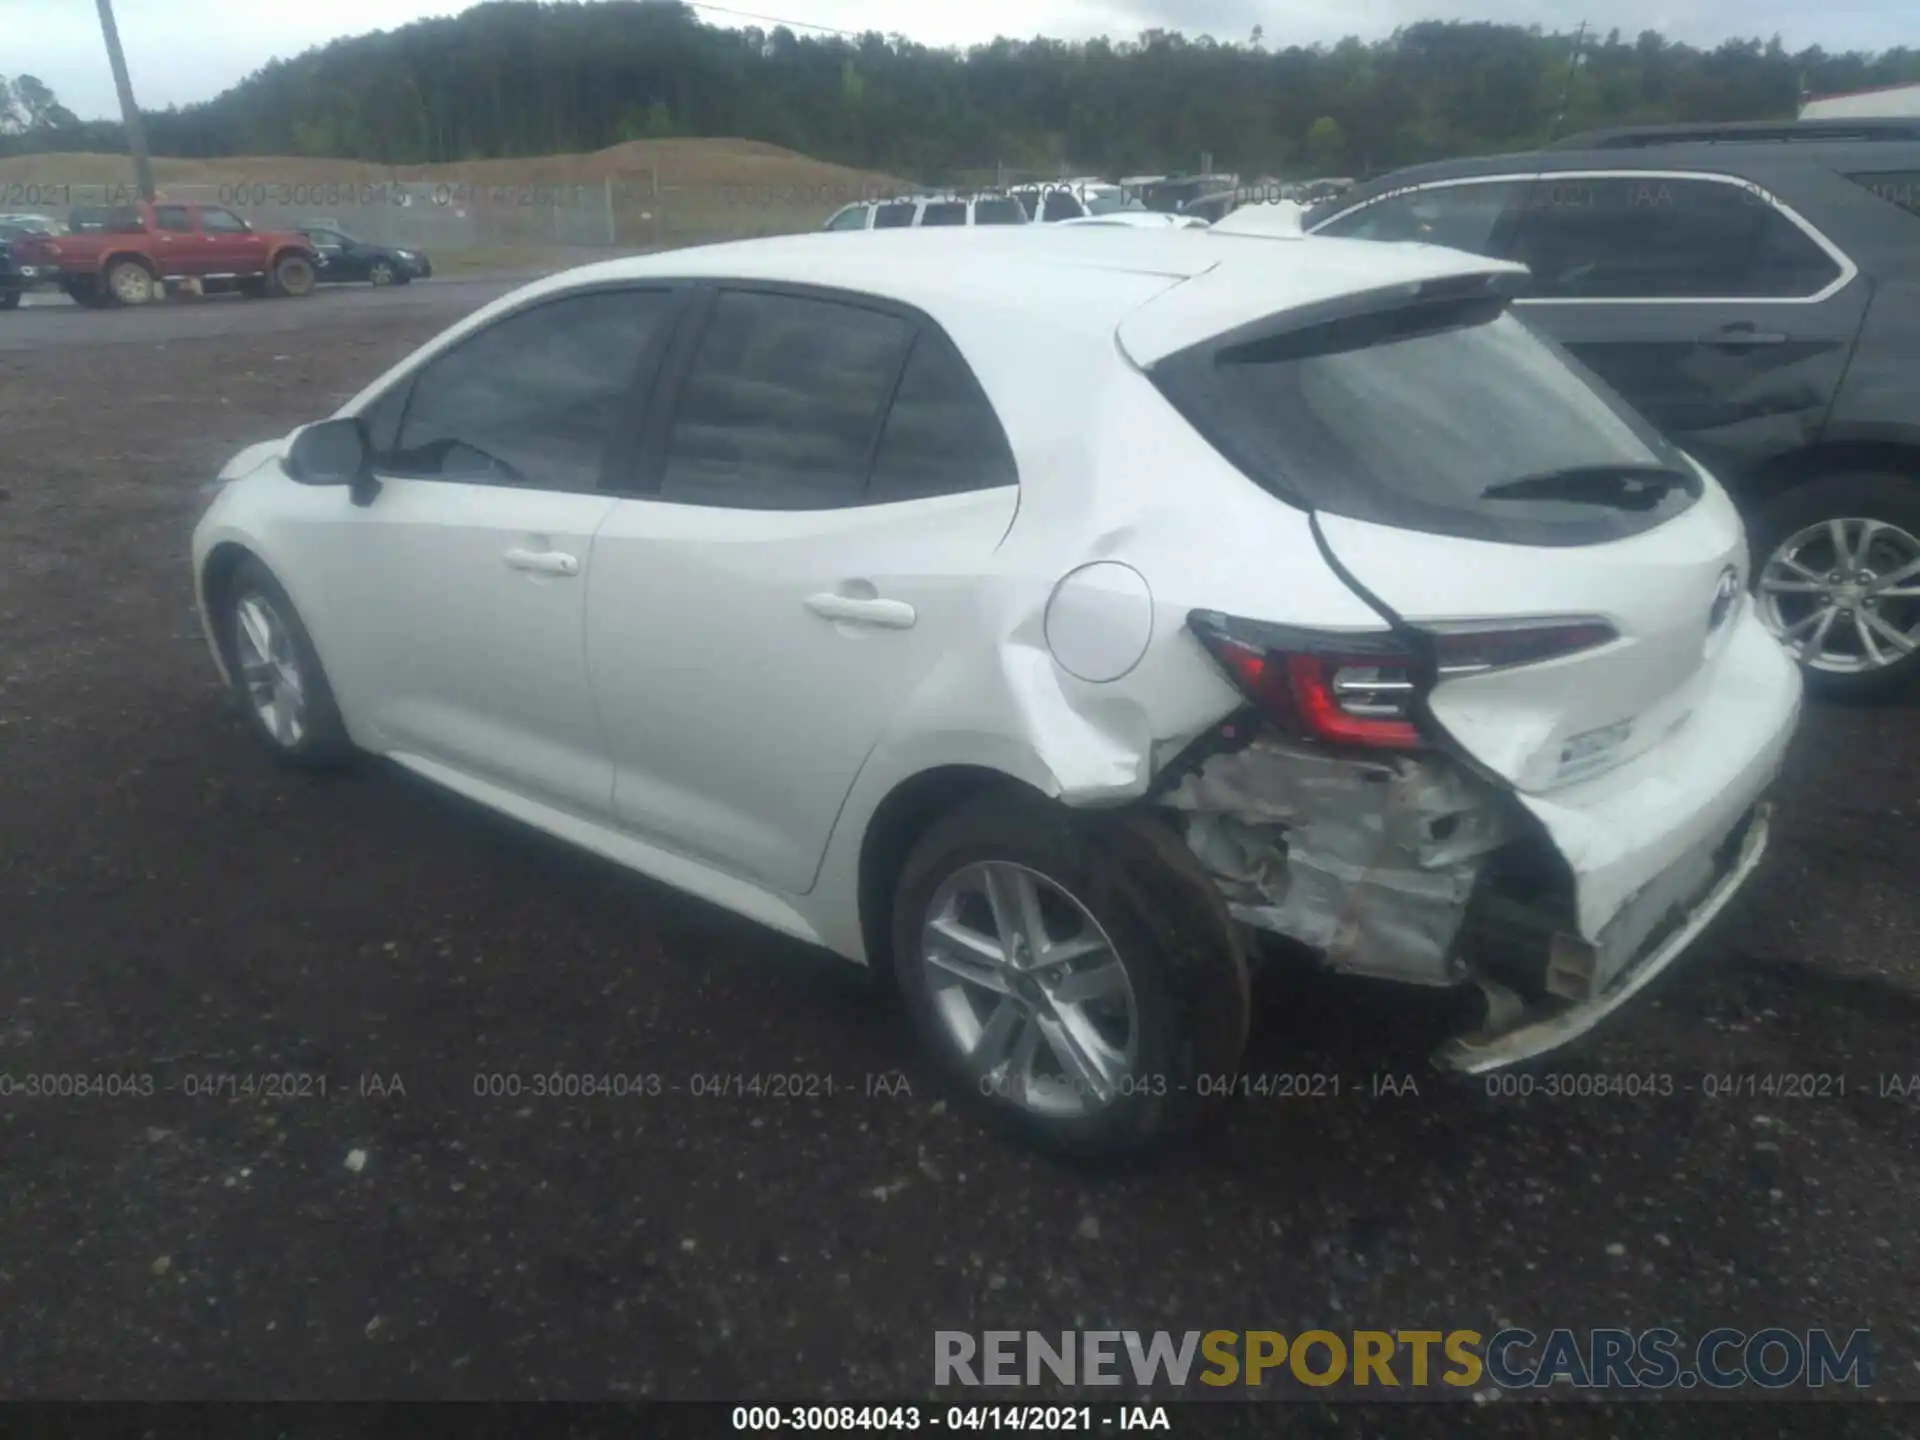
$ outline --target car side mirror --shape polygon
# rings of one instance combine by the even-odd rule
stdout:
[[[294,439],[285,467],[289,476],[300,483],[314,485],[346,485],[353,504],[363,507],[370,505],[382,487],[371,470],[372,451],[362,421],[356,416],[321,421],[303,428]]]

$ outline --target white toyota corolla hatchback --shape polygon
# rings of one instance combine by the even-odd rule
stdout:
[[[892,968],[926,1057],[965,1097],[1056,1149],[1125,1152],[1179,1130],[1232,1085],[1249,1026],[1247,956],[1261,935],[1284,937],[1334,968],[1429,987],[1478,987],[1481,1019],[1437,1058],[1468,1073],[1532,1058],[1592,1028],[1682,953],[1755,868],[1767,837],[1767,795],[1800,710],[1799,672],[1747,607],[1743,529],[1720,485],[1506,309],[1515,267],[1433,247],[1113,228],[1017,228],[753,241],[609,262],[539,281],[488,306],[410,356],[326,420],[246,450],[226,467],[193,543],[194,578],[214,655],[264,741],[298,765],[372,751],[475,800],[855,962]]]

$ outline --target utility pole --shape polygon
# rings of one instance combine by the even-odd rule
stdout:
[[[1566,113],[1570,100],[1572,83],[1581,60],[1586,23],[1583,19],[1578,26],[1571,53],[1558,113],[1554,123],[1552,138],[1557,140],[1563,131]]]
[[[115,81],[125,129],[134,167],[136,184],[142,199],[151,202],[156,198],[150,160],[140,114],[134,99],[129,72],[119,38],[110,0],[97,0],[97,7]]]

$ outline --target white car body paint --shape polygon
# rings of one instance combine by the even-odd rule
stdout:
[[[1217,611],[1325,631],[1378,631],[1382,617],[1321,556],[1309,516],[1257,487],[1168,405],[1143,368],[1243,323],[1328,299],[1516,268],[1426,246],[1241,235],[1067,225],[881,233],[854,247],[829,234],[707,247],[613,261],[541,280],[485,307],[379,377],[337,413],[354,416],[400,377],[511,309],[588,285],[653,278],[804,281],[917,306],[943,326],[975,373],[1019,460],[1019,487],[836,511],[730,510],[625,498],[394,480],[368,509],[354,509],[342,489],[295,484],[280,465],[291,436],[237,456],[193,538],[196,582],[216,546],[242,546],[276,574],[306,621],[355,743],[541,828],[857,962],[869,958],[858,898],[862,848],[877,810],[900,785],[936,767],[981,766],[1077,807],[1139,801],[1166,760],[1245,703],[1186,627],[1191,611]],[[1674,522],[1624,542],[1569,550],[1492,545],[1321,516],[1338,562],[1409,620],[1589,613],[1615,622],[1622,638],[1603,654],[1441,682],[1433,713],[1467,754],[1511,784],[1575,874],[1581,935],[1593,943],[1651,881],[1724,833],[1769,784],[1799,709],[1799,672],[1744,609],[1710,638],[1704,620],[1714,577],[1741,552],[1738,520],[1710,480],[1706,497]],[[1607,772],[1555,785],[1556,744],[1632,714],[1636,735]],[[546,547],[579,557],[577,575],[528,574],[500,563],[505,550]],[[912,624],[864,623],[835,600],[910,606]]]

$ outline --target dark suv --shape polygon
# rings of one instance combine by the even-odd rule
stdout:
[[[1617,129],[1579,135],[1545,150],[1423,165],[1374,180],[1314,210],[1305,227],[1316,234],[1439,244],[1525,263],[1533,273],[1515,311],[1570,350],[1720,478],[1743,504],[1751,537],[1753,586],[1762,619],[1798,652],[1813,686],[1845,694],[1886,691],[1920,674],[1920,121],[1852,121]],[[1597,488],[1596,503],[1631,503],[1632,487]]]

